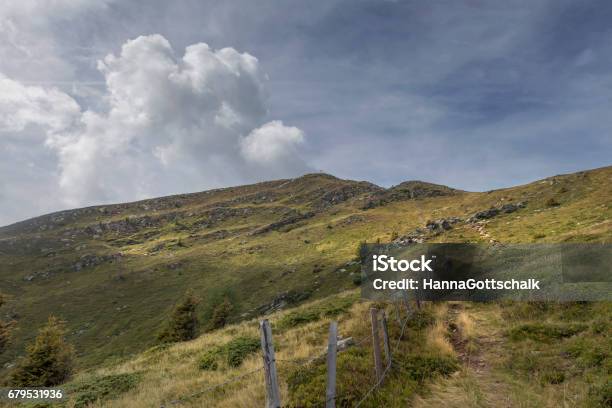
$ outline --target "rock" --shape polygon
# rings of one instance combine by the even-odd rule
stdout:
[[[349,347],[354,345],[355,343],[352,337],[348,337],[343,339],[339,336],[338,335],[337,346],[337,350],[340,351],[347,349]]]
[[[527,203],[523,201],[516,204],[509,203],[505,204],[500,207],[492,207],[487,210],[480,211],[476,213],[467,219],[467,223],[475,223],[479,221],[489,219],[494,217],[502,213],[511,213],[516,211],[521,208],[525,208]]]
[[[500,207],[500,211],[504,213],[511,213],[516,211],[521,208],[525,208],[526,204],[525,202],[520,202],[516,204],[511,203],[505,204]]]
[[[439,232],[448,230],[452,229],[452,225],[461,221],[461,219],[456,217],[452,217],[447,219],[431,220],[427,221],[426,225],[426,229],[433,232]]]

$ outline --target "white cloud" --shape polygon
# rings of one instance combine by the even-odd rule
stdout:
[[[80,109],[77,103],[68,95],[54,88],[47,89],[37,86],[25,86],[18,82],[5,77],[0,72],[0,132],[6,133],[23,131],[27,125],[37,125],[46,127],[51,131],[58,131],[69,127],[80,113]]]
[[[280,121],[272,121],[254,130],[245,138],[241,142],[241,148],[243,156],[248,160],[254,163],[263,164],[284,160],[290,161],[299,160],[298,148],[304,143],[304,135],[302,131],[295,127],[287,127]]]
[[[57,89],[27,86],[0,76],[0,135],[10,135],[10,140],[16,140],[35,126],[44,138],[28,144],[28,149],[54,153],[53,169],[56,196],[48,198],[56,207],[77,206],[108,202],[117,202],[259,180],[271,177],[293,176],[309,170],[300,157],[299,149],[305,139],[301,130],[275,121],[264,124],[267,115],[266,78],[254,56],[228,48],[213,50],[204,42],[188,46],[182,57],[178,57],[168,41],[162,35],[148,35],[126,42],[118,55],[110,54],[97,63],[106,84],[105,109],[82,111],[73,98]],[[5,194],[0,201],[11,200]]]

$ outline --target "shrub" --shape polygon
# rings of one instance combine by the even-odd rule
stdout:
[[[419,309],[414,311],[414,312],[407,322],[407,326],[414,329],[423,329],[431,325],[435,322],[435,318],[430,310],[424,309]]]
[[[420,382],[438,375],[447,376],[451,374],[457,370],[459,366],[456,360],[448,356],[435,356],[419,355],[421,354],[408,356],[399,363],[405,375],[414,380]]]
[[[198,321],[196,311],[199,300],[189,291],[181,302],[175,306],[169,320],[166,328],[159,334],[158,339],[163,342],[174,342],[191,340],[197,337]]]
[[[230,301],[226,296],[223,301],[216,306],[213,310],[211,319],[208,326],[208,330],[213,330],[218,329],[224,327],[228,323],[229,317],[233,309],[233,306]]]
[[[367,242],[363,241],[358,244],[356,251],[356,256],[359,260],[363,261],[368,254],[369,251]]]
[[[218,361],[217,361],[220,350],[220,348],[216,347],[210,350],[209,350],[202,354],[199,360],[198,365],[199,369],[205,370],[214,371],[218,369]]]
[[[239,367],[247,356],[259,350],[261,346],[260,340],[255,337],[242,336],[234,339],[225,346],[227,362],[230,367]]]
[[[551,198],[548,199],[545,204],[546,204],[547,207],[555,207],[560,205],[560,204],[556,199],[551,197]]]
[[[260,341],[258,338],[249,336],[239,336],[222,346],[214,347],[202,354],[197,362],[200,369],[213,371],[218,369],[220,360],[225,361],[229,367],[239,367],[246,358],[260,349]]]
[[[102,401],[116,397],[120,394],[128,391],[136,386],[140,379],[140,375],[135,373],[126,373],[97,377],[68,386],[66,391],[69,396],[74,396],[74,408],[84,408],[97,401]]]
[[[38,335],[33,343],[27,346],[26,351],[26,356],[11,375],[11,384],[17,386],[42,387],[48,387],[57,385],[62,383],[68,379],[72,373],[73,367],[74,351],[71,345],[67,344],[64,339],[65,332],[64,323],[52,315],[45,326],[39,330]]]
[[[516,327],[509,330],[508,334],[511,339],[517,341],[525,339],[530,339],[542,342],[549,342],[552,340],[558,340],[572,336],[588,329],[588,326],[583,324],[556,324],[535,323],[531,324],[524,324]]]
[[[345,298],[342,298],[332,301],[328,304],[324,304],[321,309],[323,316],[328,317],[334,317],[347,312],[354,302],[354,299],[349,297]]]
[[[295,327],[314,321],[319,320],[320,316],[318,311],[312,310],[303,310],[289,313],[279,320],[278,325],[279,329],[286,329]]]

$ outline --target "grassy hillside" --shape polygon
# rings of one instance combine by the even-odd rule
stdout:
[[[480,193],[465,192],[421,182],[408,182],[387,190],[365,182],[342,180],[323,174],[131,203],[64,211],[0,228],[0,289],[10,297],[2,312],[18,322],[12,345],[0,358],[5,373],[51,312],[66,320],[70,333],[68,338],[76,347],[82,369],[123,359],[155,345],[155,335],[173,304],[191,287],[202,298],[201,319],[206,323],[214,306],[227,296],[234,306],[231,319],[237,322],[312,299],[318,299],[354,287],[353,279],[360,266],[353,264],[357,245],[364,241],[400,239],[408,237],[432,241],[511,242],[612,241],[612,167],[554,177],[522,186]],[[488,218],[469,220],[474,214],[494,208],[501,209],[507,204],[523,203],[511,212],[502,211]],[[452,219],[452,225],[444,226],[438,221]]]
[[[290,407],[319,407],[324,405],[326,370],[324,357],[329,320],[338,320],[339,335],[344,339],[352,338],[352,345],[339,351],[337,367],[337,406],[354,406],[360,400],[363,407],[400,406],[431,407],[608,407],[612,398],[610,383],[612,329],[609,319],[612,312],[610,303],[574,303],[560,304],[530,303],[428,303],[408,314],[403,307],[399,309],[399,322],[393,305],[359,301],[357,290],[352,290],[268,316],[273,327],[279,382],[283,404]],[[251,407],[264,405],[265,395],[261,357],[258,345],[258,322],[254,319],[203,335],[192,341],[150,349],[122,363],[82,372],[64,386],[71,398],[65,407],[78,408],[138,408],[168,406],[197,407]],[[372,305],[387,311],[394,364],[380,387],[368,394],[375,380],[369,322],[369,309]]]

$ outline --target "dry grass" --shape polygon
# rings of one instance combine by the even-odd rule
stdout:
[[[467,312],[463,310],[458,313],[456,319],[456,323],[461,335],[463,340],[470,340],[474,339],[475,333],[474,322]]]
[[[446,303],[442,304],[432,305],[435,318],[435,323],[427,330],[426,335],[427,343],[432,349],[439,350],[440,355],[455,356],[455,351],[449,339],[446,317],[448,313],[448,305]]]

